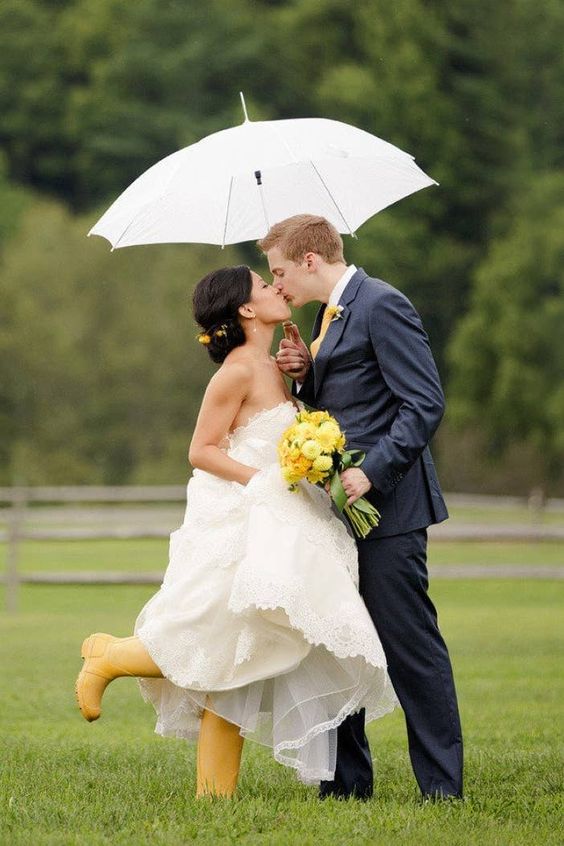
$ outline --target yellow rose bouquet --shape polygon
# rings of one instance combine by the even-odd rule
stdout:
[[[278,445],[278,451],[283,478],[294,492],[297,488],[298,482],[304,479],[313,484],[324,486],[329,483],[330,494],[340,512],[346,515],[358,537],[365,538],[372,528],[378,525],[380,514],[364,496],[347,506],[347,496],[340,479],[339,473],[350,467],[360,466],[366,454],[359,450],[345,450],[345,437],[336,420],[327,411],[315,411],[309,412],[304,410],[298,413],[294,422],[283,434]]]

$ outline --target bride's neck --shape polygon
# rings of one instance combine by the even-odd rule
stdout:
[[[250,354],[257,358],[270,358],[275,328],[275,325],[269,326],[256,324],[246,334],[246,342],[245,347]]]

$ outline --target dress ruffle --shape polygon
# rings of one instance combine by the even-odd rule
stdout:
[[[286,490],[276,458],[276,445],[283,430],[294,420],[295,408],[289,401],[259,414],[232,435],[228,455],[261,470],[246,487],[196,470],[188,485],[184,525],[170,536],[170,561],[161,588],[140,613],[134,629],[166,678],[139,680],[143,696],[154,705],[158,715],[157,733],[196,740],[203,707],[240,726],[241,734],[272,747],[276,761],[295,768],[301,781],[309,783],[334,777],[337,727],[347,715],[365,707],[369,721],[389,712],[397,705],[380,640],[357,589],[357,550],[343,523],[334,515],[326,493],[304,482],[295,494]]]

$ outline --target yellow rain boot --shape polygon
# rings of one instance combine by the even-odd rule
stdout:
[[[162,674],[158,666],[154,663],[138,637],[119,638],[103,633],[95,633],[86,638],[82,645],[81,653],[84,663],[76,682],[75,689],[80,711],[86,720],[93,721],[99,718],[101,711],[101,700],[107,685],[115,678],[125,676],[163,678]]]
[[[243,742],[243,738],[239,732],[239,726],[232,724],[210,711],[204,710],[202,716],[198,740],[197,759],[197,799],[206,796],[214,796],[231,797],[235,791],[238,779]]]

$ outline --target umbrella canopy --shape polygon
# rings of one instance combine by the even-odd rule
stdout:
[[[104,237],[116,248],[143,244],[188,242],[227,245],[263,237],[273,223],[299,213],[319,214],[325,217],[343,234],[352,234],[367,219],[393,203],[435,182],[416,165],[412,156],[377,137],[355,127],[337,121],[317,118],[251,122],[247,117],[242,125],[218,132],[161,160],[145,172],[124,191],[88,233]]]

